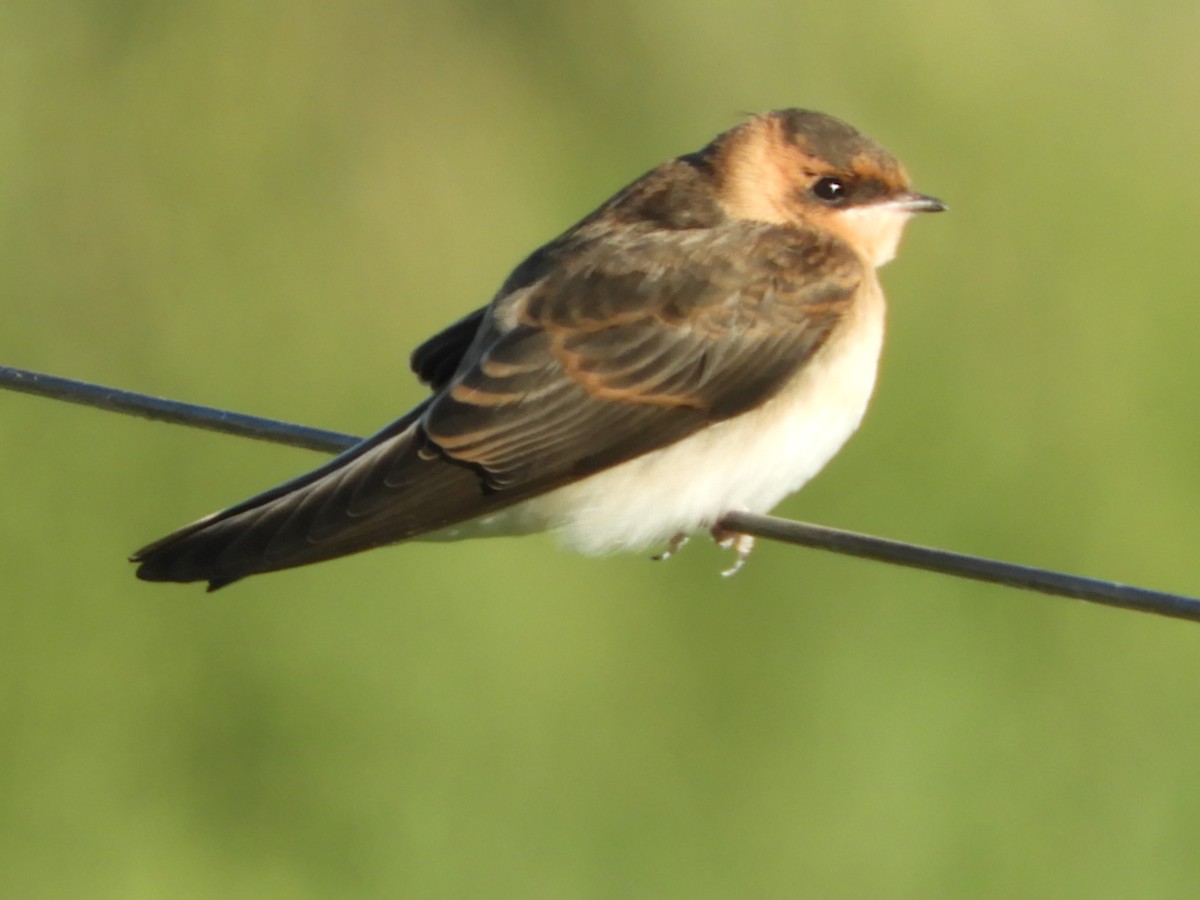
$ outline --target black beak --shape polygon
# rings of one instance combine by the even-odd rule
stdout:
[[[947,205],[942,201],[934,197],[913,192],[907,192],[893,197],[890,202],[903,209],[913,213],[924,212],[938,212],[948,210]]]

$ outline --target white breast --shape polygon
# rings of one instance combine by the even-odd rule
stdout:
[[[525,502],[496,515],[443,532],[435,540],[555,529],[569,548],[591,554],[647,548],[675,536],[711,526],[729,511],[766,512],[813,477],[835,454],[860,424],[873,389],[884,330],[884,299],[872,272],[847,319],[782,392],[755,410],[711,426],[679,442]]]

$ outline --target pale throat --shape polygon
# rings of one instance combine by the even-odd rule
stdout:
[[[907,210],[881,204],[855,207],[839,211],[833,218],[836,223],[830,223],[839,234],[873,266],[878,268],[895,258],[904,227],[913,213]]]

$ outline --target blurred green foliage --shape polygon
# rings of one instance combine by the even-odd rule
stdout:
[[[0,6],[0,362],[353,432],[377,428],[419,397],[405,357],[432,330],[485,301],[518,259],[662,158],[695,149],[749,111],[799,104],[840,115],[884,142],[953,212],[913,223],[900,259],[885,273],[892,313],[880,388],[863,430],[821,478],[779,510],[786,515],[1149,586],[1197,592],[1198,466],[1200,152],[1200,21],[1194,4],[783,2],[754,1],[289,3],[51,1]],[[725,560],[700,541],[670,563],[566,556],[547,537],[397,549],[245,582],[221,593],[136,583],[123,556],[166,530],[316,464],[316,456],[0,393],[0,895],[7,897],[1184,897],[1199,891],[1200,629],[769,544],[735,580],[715,577]]]

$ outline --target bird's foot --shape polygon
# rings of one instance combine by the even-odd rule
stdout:
[[[656,561],[661,561],[669,559],[677,553],[688,541],[688,535],[681,533],[677,533],[670,540],[666,548],[660,553],[653,556],[652,559]]]
[[[754,547],[755,540],[754,536],[730,531],[718,525],[711,528],[711,534],[717,545],[723,549],[733,549],[736,554],[736,558],[732,566],[720,573],[724,577],[730,577],[742,569]]]

